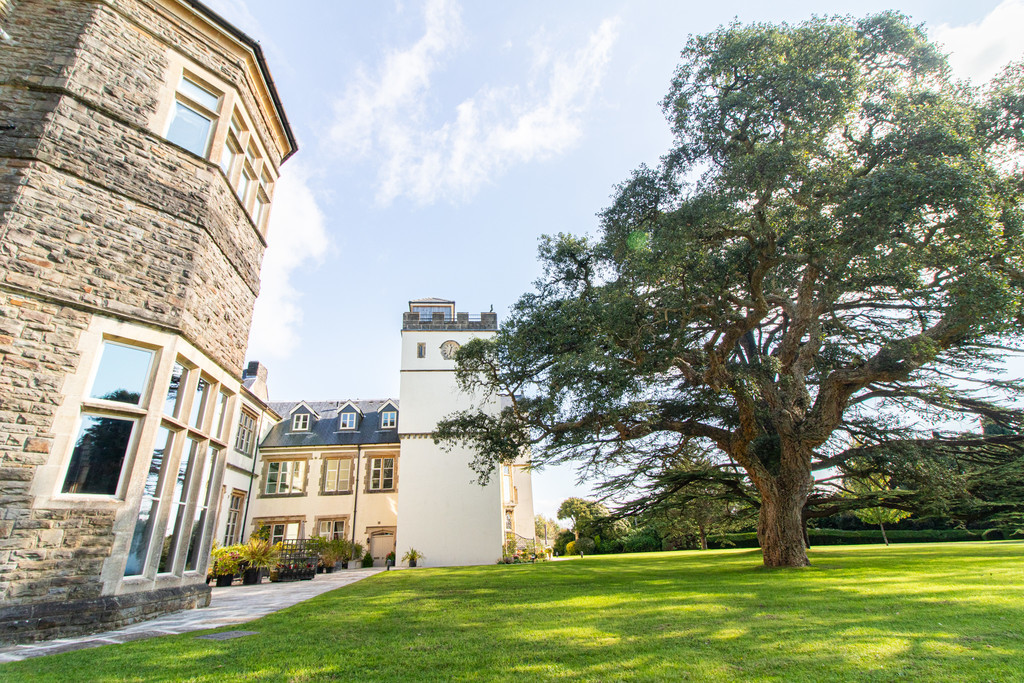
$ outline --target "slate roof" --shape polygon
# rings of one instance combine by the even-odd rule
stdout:
[[[303,401],[283,402],[271,402],[268,406],[284,419],[274,427],[260,445],[260,449],[273,448],[288,448],[316,446],[365,445],[399,443],[398,430],[394,429],[381,430],[379,410],[385,404],[389,402],[398,407],[397,399],[380,399],[376,400]],[[309,432],[291,432],[291,410],[303,403],[319,415],[319,419],[311,415]],[[340,409],[350,403],[354,405],[363,413],[355,430],[340,430]]]

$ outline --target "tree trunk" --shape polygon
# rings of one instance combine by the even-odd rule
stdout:
[[[888,546],[889,544],[885,531],[884,527],[884,523],[880,522],[879,523],[879,524],[885,545]]]
[[[805,544],[802,511],[810,488],[809,483],[786,486],[780,486],[782,477],[776,477],[770,491],[762,491],[762,503],[759,514],[757,535],[762,551],[764,565],[768,567],[801,567],[809,565]]]
[[[708,550],[707,541],[707,533],[705,527],[702,525],[698,525],[698,529],[700,538],[701,550]]]

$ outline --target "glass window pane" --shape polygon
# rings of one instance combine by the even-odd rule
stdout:
[[[226,176],[230,176],[236,160],[240,155],[240,147],[232,132],[229,132],[221,155],[220,166]]]
[[[214,112],[217,110],[220,97],[194,82],[184,77],[178,89],[180,93],[193,100],[198,104]]]
[[[237,190],[238,195],[243,204],[246,203],[254,178],[253,172],[247,165],[243,170]]]
[[[77,440],[61,492],[87,494],[116,495],[123,463],[127,452],[135,422],[129,419],[84,415]]]
[[[177,553],[177,548],[182,528],[188,493],[187,481],[190,468],[195,459],[199,444],[194,440],[190,438],[181,458],[176,476],[175,484],[170,501],[175,505],[172,509],[173,527],[171,526],[171,519],[168,519],[168,527],[172,529],[171,533],[165,535],[158,572],[172,571],[174,557]]]
[[[189,419],[189,424],[197,429],[202,428],[201,422],[205,412],[205,401],[208,393],[209,383],[204,379],[200,378],[197,384],[196,390],[193,399]]]
[[[145,561],[149,551],[153,528],[156,519],[160,496],[160,480],[164,473],[165,456],[170,450],[172,435],[168,429],[161,427],[157,439],[145,485],[139,514],[133,534],[124,573],[126,576],[143,574],[145,567]]]
[[[277,493],[278,477],[279,476],[280,464],[275,462],[268,465],[268,471],[266,489],[266,493],[271,494]]]
[[[214,467],[220,451],[212,447],[208,447],[200,482],[200,488],[197,493],[195,511],[186,562],[186,570],[192,571],[198,568],[201,550],[205,545],[204,534],[209,507],[209,498],[213,488],[211,484],[218,471]]]
[[[223,391],[219,393],[219,398],[216,405],[212,421],[211,435],[220,439],[223,431],[223,425],[226,406],[229,395]]]
[[[339,464],[339,460],[327,460],[325,480],[325,491],[329,492],[338,491],[337,484]]]
[[[212,120],[189,107],[181,102],[176,102],[175,113],[168,130],[166,138],[170,141],[199,156],[205,157],[212,124]]]
[[[164,414],[173,417],[177,417],[178,411],[180,390],[186,378],[186,370],[181,364],[176,362],[172,371],[172,376],[169,384],[165,401]]]
[[[136,405],[140,404],[148,382],[151,364],[154,355],[152,351],[110,342],[104,342],[99,365],[90,396],[94,398],[120,402]]]

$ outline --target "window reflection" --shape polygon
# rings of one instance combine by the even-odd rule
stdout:
[[[107,341],[103,345],[98,370],[92,386],[91,398],[115,401],[135,405],[139,405],[146,388],[153,356],[152,351]]]
[[[167,428],[161,427],[158,434],[144,489],[139,515],[135,526],[124,573],[126,576],[142,574],[144,570],[160,500],[160,484],[166,459],[170,453],[172,434]]]
[[[122,467],[130,442],[134,421],[130,419],[84,415],[79,433],[62,489],[64,493],[116,495]]]
[[[168,572],[172,570],[174,558],[177,553],[178,541],[181,537],[180,532],[185,521],[184,516],[188,494],[187,483],[190,466],[195,460],[200,444],[190,438],[187,444],[187,448],[182,454],[177,473],[174,487],[170,501],[173,506],[168,521],[168,526],[173,522],[172,532],[165,534],[160,562],[158,572]]]
[[[205,412],[206,402],[209,386],[209,382],[201,377],[197,384],[196,391],[192,403],[189,419],[189,424],[197,429],[202,427],[202,419]]]
[[[177,417],[180,403],[179,398],[180,394],[185,382],[186,374],[186,370],[180,363],[175,362],[165,401],[164,413],[169,416],[173,417]]]

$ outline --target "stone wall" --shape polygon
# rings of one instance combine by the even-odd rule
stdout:
[[[60,391],[64,376],[75,371],[78,363],[78,334],[88,326],[90,315],[65,306],[0,291],[0,511],[0,595],[6,605],[45,599],[74,599],[96,597],[100,586],[88,577],[98,573],[109,552],[112,538],[106,531],[112,521],[112,512],[33,509],[31,488],[36,468],[46,463],[53,441],[48,431],[61,398]]]
[[[73,636],[91,632],[113,630],[169,612],[209,606],[210,600],[210,588],[204,584],[117,596],[107,596],[75,601],[58,606],[52,603],[0,608],[0,644],[27,642]]]
[[[40,291],[69,303],[81,302],[115,314],[174,328],[235,375],[240,376],[264,247],[263,240],[217,166],[174,146],[145,127],[155,108],[166,62],[165,47],[101,4],[94,15],[82,16],[97,4],[78,1],[54,5],[22,0],[8,30],[18,47],[0,70],[0,96],[14,129],[0,134],[0,269],[8,271],[7,283],[28,291]],[[241,79],[239,67],[216,62],[204,66]],[[99,40],[112,38],[117,49],[103,50]],[[67,36],[76,31],[84,32],[74,42]]]
[[[82,335],[96,321],[117,320],[183,337],[233,378],[240,377],[265,243],[218,166],[164,140],[154,121],[174,85],[167,66],[173,54],[197,64],[234,86],[275,169],[281,160],[280,130],[254,83],[252,65],[238,58],[236,45],[228,36],[212,37],[185,2],[175,15],[168,4],[147,0],[0,0],[0,26],[11,39],[0,42],[0,413],[0,642],[33,640],[120,626],[161,612],[208,604],[209,593],[200,576],[183,578],[180,585],[115,595],[105,594],[103,571],[115,545],[114,525],[131,525],[138,514],[139,498],[109,501],[100,506],[38,503],[52,495],[52,486],[33,490],[38,472],[58,465],[66,454],[59,444],[73,438],[66,427],[54,433],[57,409],[78,411],[76,392],[63,393],[70,377],[78,376]],[[146,468],[150,452],[137,459]]]

